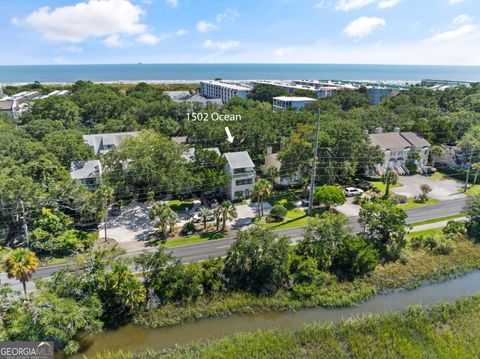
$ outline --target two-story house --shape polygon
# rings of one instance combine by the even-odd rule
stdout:
[[[382,175],[389,169],[393,169],[400,175],[404,175],[410,173],[406,166],[412,152],[418,152],[421,158],[413,160],[416,166],[418,171],[422,173],[427,171],[426,167],[428,163],[430,143],[423,138],[412,132],[401,132],[399,128],[395,128],[393,132],[383,133],[382,128],[377,128],[375,134],[370,134],[369,137],[371,145],[378,146],[384,153],[384,162],[375,165],[375,173]]]
[[[117,146],[127,138],[134,136],[138,136],[139,132],[125,132],[123,133],[113,133],[101,134],[83,135],[83,138],[86,144],[90,146],[95,155],[97,155],[105,153]]]
[[[256,173],[254,164],[246,150],[241,152],[230,152],[223,155],[227,162],[224,168],[225,171],[230,180],[226,188],[227,197],[231,200],[246,198],[252,195],[255,184]]]
[[[86,186],[90,190],[95,190],[100,182],[100,177],[102,173],[102,169],[101,164],[99,160],[89,160],[85,161],[77,161],[71,163],[71,170],[70,175],[72,179],[76,181],[78,185],[82,186]]]
[[[282,170],[282,163],[278,156],[278,146],[268,146],[264,164],[261,169],[264,174],[267,174],[269,168],[272,167],[278,170],[279,176],[274,179],[275,184],[281,186],[294,186],[299,184],[302,178],[302,174],[300,170],[300,166],[288,166],[290,171],[287,172]]]

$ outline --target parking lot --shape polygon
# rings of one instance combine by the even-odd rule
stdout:
[[[127,243],[137,242],[140,247],[144,245],[155,225],[155,221],[150,220],[148,216],[151,205],[147,205],[143,203],[133,202],[128,205],[123,207],[119,215],[115,217],[109,213],[107,216],[107,237],[115,241],[125,248],[130,248]],[[232,221],[227,222],[227,226],[234,231],[251,225],[256,215],[256,205],[249,202],[246,204],[236,206],[238,217]],[[192,216],[180,211],[177,227],[180,228],[192,219]],[[264,212],[268,213],[271,207],[270,203],[264,202]],[[100,238],[104,237],[103,225],[100,225]]]
[[[412,198],[418,196],[421,192],[419,187],[423,184],[427,184],[432,188],[432,192],[429,195],[430,198],[442,201],[452,200],[465,197],[465,195],[458,190],[462,188],[462,183],[451,179],[437,180],[421,175],[414,175],[412,176],[403,176],[399,178],[399,182],[404,185],[401,187],[396,187],[391,189],[394,193]]]

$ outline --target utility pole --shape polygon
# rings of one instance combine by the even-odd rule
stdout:
[[[468,185],[470,173],[472,165],[473,155],[473,147],[470,151],[470,155],[469,159],[467,172],[466,179],[465,183],[464,192],[467,192],[468,188]]]
[[[30,245],[28,229],[26,218],[24,203],[22,199],[19,200],[20,204],[22,213],[22,217],[21,218],[23,223],[22,228],[23,226],[24,235],[26,242],[28,248]]]
[[[316,168],[318,160],[318,150],[320,119],[320,108],[318,111],[318,116],[316,126],[315,144],[314,149],[314,156],[312,168],[312,173],[310,187],[309,200],[308,215],[312,216],[313,212],[313,198],[315,190],[316,170]]]

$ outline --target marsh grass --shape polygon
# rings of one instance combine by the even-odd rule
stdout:
[[[337,282],[320,288],[312,298],[301,300],[293,298],[288,290],[281,291],[272,296],[259,296],[243,292],[225,293],[209,298],[203,298],[194,303],[183,306],[171,304],[139,314],[134,319],[135,323],[147,327],[157,328],[177,325],[184,322],[213,317],[223,317],[235,314],[250,314],[260,312],[297,310],[319,306],[330,307],[346,307],[369,299],[377,293],[383,293],[396,289],[403,289],[410,290],[418,287],[424,283],[442,281],[454,276],[480,269],[480,247],[469,241],[457,241],[454,251],[448,255],[433,255],[421,250],[410,251],[408,255],[408,261],[404,264],[400,261],[383,265],[379,265],[371,275],[351,281]]]
[[[334,324],[317,324],[305,326],[299,329],[260,331],[244,334],[238,334],[227,338],[200,342],[157,352],[149,351],[139,354],[124,352],[98,354],[95,359],[120,359],[187,358],[376,358],[380,359],[409,358],[476,358],[480,350],[480,294],[472,297],[462,298],[451,304],[442,304],[431,307],[412,306],[402,313],[367,315]]]

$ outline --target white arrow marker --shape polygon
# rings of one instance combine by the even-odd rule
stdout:
[[[227,140],[231,143],[233,143],[234,139],[234,137],[232,136],[230,131],[228,127],[225,127],[225,131],[227,135]]]

